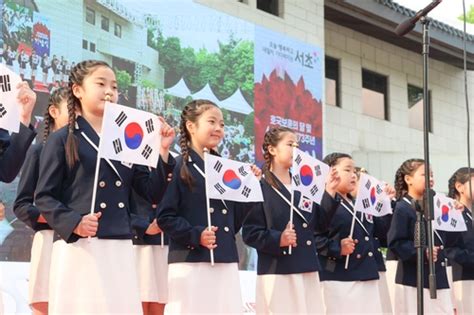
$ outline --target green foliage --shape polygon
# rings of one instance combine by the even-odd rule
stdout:
[[[466,22],[472,24],[474,24],[474,5],[470,5],[470,7],[466,14]],[[458,18],[459,20],[464,21],[464,16],[462,15],[461,14]]]
[[[244,125],[244,135],[247,137],[254,137],[254,112],[251,112],[250,114],[245,117],[243,125]]]
[[[157,88],[157,86],[153,81],[144,79],[141,82],[141,86],[145,88],[153,88],[153,89]]]
[[[119,91],[123,91],[122,92],[126,91],[131,84],[132,80],[132,78],[130,74],[126,71],[125,70],[121,70],[115,69],[116,78]]]

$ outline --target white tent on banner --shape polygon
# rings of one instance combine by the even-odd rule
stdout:
[[[208,82],[201,90],[191,95],[194,100],[199,99],[205,99],[213,102],[219,106],[221,106],[221,101],[219,100],[218,99],[213,92],[209,84]]]
[[[220,102],[220,106],[228,110],[246,115],[254,111],[254,110],[245,99],[239,87],[234,93],[234,94],[229,97],[226,99]]]
[[[191,92],[186,84],[183,77],[175,85],[167,89],[167,93],[177,97],[184,98],[185,98],[191,95]]]

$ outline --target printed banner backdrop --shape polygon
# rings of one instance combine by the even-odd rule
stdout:
[[[297,41],[257,26],[255,30],[255,101],[255,135],[256,157],[258,161],[263,161],[262,149],[263,135],[270,126],[280,125],[294,130],[297,134],[300,149],[307,152],[314,157],[322,159],[322,86],[321,77],[323,54],[320,48]]]
[[[119,99],[117,103],[163,116],[170,125],[178,127],[182,107],[192,99],[204,98],[215,102],[222,110],[225,122],[225,138],[218,148],[224,158],[250,163],[262,160],[261,149],[263,134],[270,125],[286,125],[297,132],[301,149],[318,158],[322,156],[322,52],[321,48],[298,41],[196,3],[191,0],[159,0],[153,1],[111,0],[81,1],[43,0],[28,1],[0,0],[3,20],[0,35],[0,61],[24,78],[37,93],[37,102],[31,123],[38,128],[38,135],[42,134],[41,122],[51,91],[67,84],[71,67],[83,59],[97,59],[107,61],[115,71],[119,90]],[[33,232],[14,216],[12,209],[19,178],[10,184],[0,183],[0,198],[6,206],[6,220],[0,228],[3,243],[0,249],[0,261],[29,262]],[[256,253],[242,244],[241,235],[236,235],[239,243],[240,269],[255,270]],[[177,140],[172,149],[179,154],[180,149]]]

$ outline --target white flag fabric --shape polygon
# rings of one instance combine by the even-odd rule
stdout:
[[[294,148],[293,154],[292,181],[292,189],[295,191],[299,191],[302,195],[319,204],[320,204],[325,190],[326,179],[330,169],[328,165],[322,162],[297,148]]]
[[[18,90],[17,85],[22,82],[21,77],[17,74],[12,71],[4,64],[0,62],[0,128],[16,133],[19,132],[20,124],[20,113],[19,108],[20,104],[17,98]]]
[[[99,147],[99,156],[108,159],[141,165],[156,167],[159,157],[159,151],[161,139],[160,131],[161,127],[161,123],[156,115],[143,111],[113,103],[106,102],[104,112],[101,139]]]
[[[458,232],[467,231],[467,227],[465,223],[464,219],[462,215],[462,211],[458,210],[454,207],[454,199],[448,197],[442,193],[436,193],[433,199],[434,214],[433,227],[437,230],[454,232]]]
[[[260,184],[251,169],[251,164],[244,163],[228,159],[205,153],[206,157],[205,173],[206,175],[206,187],[209,199],[228,200],[242,202],[263,202],[263,196]]]
[[[377,179],[367,174],[361,173],[356,201],[355,204],[355,209],[360,212],[369,214],[375,216],[383,216],[392,213],[391,201],[389,196],[383,191],[385,184],[381,182]]]

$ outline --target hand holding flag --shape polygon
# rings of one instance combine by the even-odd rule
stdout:
[[[0,127],[13,132],[19,132],[20,121],[27,126],[30,124],[32,111],[36,102],[36,95],[29,87],[27,82],[23,82],[20,76],[12,71],[5,65],[0,63]]]
[[[325,189],[329,195],[330,195],[334,198],[336,194],[338,185],[340,184],[341,180],[336,168],[332,167],[327,178],[326,183]]]

